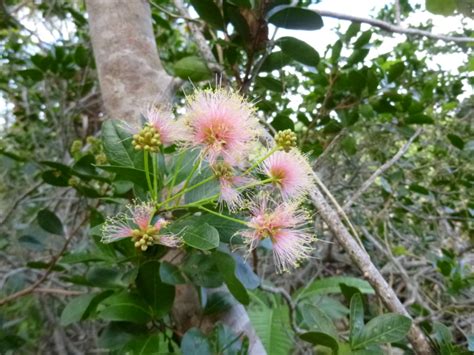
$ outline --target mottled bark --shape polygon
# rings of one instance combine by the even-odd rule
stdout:
[[[131,122],[138,120],[141,114],[150,103],[168,103],[173,95],[172,79],[164,70],[159,58],[152,27],[150,6],[146,0],[87,0],[86,4],[89,18],[90,32],[93,49],[100,82],[101,92],[106,112],[110,117]]]

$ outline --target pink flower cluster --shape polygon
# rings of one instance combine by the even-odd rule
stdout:
[[[180,149],[199,150],[199,167],[203,164],[209,166],[220,186],[220,195],[215,199],[232,212],[246,210],[248,205],[249,215],[248,228],[240,232],[251,251],[264,239],[268,238],[272,242],[274,259],[278,270],[283,271],[297,266],[300,261],[309,257],[312,249],[311,244],[314,238],[305,226],[311,221],[305,212],[299,212],[301,203],[310,190],[314,188],[313,172],[306,157],[294,147],[280,147],[276,143],[266,148],[259,140],[264,130],[260,124],[253,106],[238,94],[222,89],[198,91],[187,99],[186,111],[182,118],[174,119],[171,111],[160,108],[150,108],[146,115],[146,126],[154,129],[161,145],[166,146],[175,145]],[[152,222],[154,211],[150,204],[134,204],[129,209],[129,217],[110,220],[104,228],[104,242],[110,242],[128,237],[134,238],[135,245],[145,250],[141,245],[161,244],[173,247],[179,245],[179,238],[175,236],[160,236],[160,230],[165,222],[162,218]],[[147,136],[147,131],[141,136],[135,132],[140,142],[155,142]],[[256,157],[260,151],[261,158]]]

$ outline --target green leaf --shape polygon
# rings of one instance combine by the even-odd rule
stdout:
[[[362,330],[364,326],[364,311],[361,293],[357,293],[352,296],[350,304],[350,334],[349,339],[351,340],[351,344],[353,344],[354,340],[357,339]]]
[[[289,129],[293,130],[294,128],[294,123],[288,116],[281,114],[277,114],[276,116],[271,123],[274,128],[278,131]]]
[[[389,82],[394,82],[397,78],[401,76],[405,69],[405,66],[403,62],[399,61],[400,62],[396,62],[390,66],[387,77]]]
[[[132,339],[125,345],[120,353],[122,354],[141,355],[145,355],[168,354],[169,352],[167,342],[163,333],[158,334],[146,335],[137,336]]]
[[[146,178],[146,174],[144,170],[138,169],[133,167],[110,165],[102,165],[97,167],[105,171],[111,172],[116,174],[115,180],[122,181],[129,181],[134,183],[139,186],[144,187],[142,188],[148,189]],[[154,175],[150,173],[150,179],[154,180]]]
[[[347,44],[354,36],[356,36],[359,31],[360,31],[361,23],[359,22],[352,22],[345,34],[344,36],[344,40]]]
[[[122,293],[109,297],[105,302],[105,307],[100,311],[99,316],[102,319],[109,321],[123,321],[141,324],[146,323],[151,320],[151,316],[148,310],[148,306],[141,298],[136,295],[127,293]]]
[[[222,277],[217,268],[214,262],[214,258],[210,255],[206,255],[195,252],[186,258],[183,266],[183,270],[186,275],[190,278],[193,283],[198,286],[210,288],[214,288],[218,287],[222,285],[223,281]]]
[[[355,139],[351,136],[347,136],[342,140],[341,145],[344,150],[347,154],[351,156],[357,153],[357,143]]]
[[[96,296],[96,294],[84,294],[86,295],[81,295],[72,299],[66,306],[63,310],[61,314],[60,321],[60,326],[66,326],[73,323],[81,321],[87,310],[91,302]]]
[[[171,310],[174,300],[175,294],[175,290],[174,286],[162,282],[160,278],[160,262],[156,260],[151,260],[140,265],[136,281],[137,289],[146,301],[151,307],[155,316],[159,318],[167,314]]]
[[[167,284],[171,285],[182,284],[186,283],[186,281],[179,268],[172,264],[165,261],[164,260],[161,264],[160,269],[159,269],[161,281]]]
[[[185,203],[190,203],[215,196],[219,194],[220,190],[220,183],[215,179],[213,179],[193,189],[185,194]],[[204,179],[210,177],[213,173],[207,168],[202,170],[199,174],[192,179],[189,185],[192,186],[199,183]]]
[[[363,294],[375,294],[375,292],[368,282],[359,278],[339,276],[330,277],[319,280],[314,281],[307,286],[296,294],[296,299],[301,299],[314,296],[315,295],[327,294],[336,293],[341,293],[340,284],[345,284],[349,286],[358,288]]]
[[[213,254],[215,261],[216,265],[232,295],[241,303],[248,306],[250,300],[249,296],[245,288],[237,277],[235,272],[236,268],[236,264],[232,256],[223,252],[217,251]]]
[[[43,80],[43,74],[40,70],[34,69],[24,69],[26,70],[22,70],[18,71],[18,75],[19,73],[24,79],[28,79],[34,81],[32,82],[37,82]]]
[[[360,49],[355,49],[348,59],[347,62],[347,66],[352,66],[358,63],[363,61],[368,54],[369,53],[369,49],[365,49],[364,48]]]
[[[411,326],[411,320],[407,317],[398,314],[388,313],[376,317],[372,319],[367,323],[359,334],[352,342],[354,349],[361,349],[371,344],[390,343],[401,340],[408,332]]]
[[[261,68],[260,69],[261,72],[270,72],[274,70],[278,70],[289,64],[291,61],[291,57],[290,57],[283,53],[283,51],[278,51],[270,54],[265,60],[262,64]]]
[[[190,0],[191,4],[199,15],[202,20],[214,27],[219,29],[223,29],[224,23],[221,13],[219,9],[213,0]]]
[[[301,63],[306,65],[315,67],[318,65],[320,57],[317,51],[311,46],[305,42],[301,40],[291,37],[282,37],[277,40],[276,43],[282,50],[284,54]]]
[[[405,123],[408,124],[434,124],[434,120],[429,116],[424,114],[413,114],[415,115],[410,115],[409,117],[405,119]]]
[[[74,53],[74,60],[77,65],[82,68],[86,67],[89,61],[92,57],[88,51],[84,46],[80,45],[76,48],[76,49]]]
[[[293,335],[290,325],[288,306],[275,306],[271,308],[265,307],[257,307],[249,309],[249,315],[252,324],[257,334],[261,340],[268,354],[275,355],[286,355],[291,354],[291,350],[294,346]]]
[[[372,35],[372,31],[369,30],[362,33],[355,42],[354,44],[354,48],[357,49],[359,49],[365,46],[370,40]]]
[[[134,167],[134,154],[133,147],[131,147],[131,135],[126,133],[115,120],[111,119],[104,122],[102,126],[102,140],[107,159],[110,164],[114,165]]]
[[[455,11],[457,7],[456,0],[426,0],[425,4],[426,8],[426,10],[434,14],[444,15],[445,16],[452,15]]]
[[[37,216],[37,220],[40,227],[44,230],[50,233],[58,235],[64,235],[64,231],[63,226],[59,218],[52,212],[46,209],[43,209],[38,212]]]
[[[263,77],[259,76],[256,80],[256,85],[275,92],[283,92],[283,84],[281,81],[269,76]]]
[[[190,328],[184,335],[181,342],[181,349],[184,355],[190,354],[197,355],[208,355],[212,354],[211,350],[211,346],[207,338],[199,329],[195,328]]]
[[[339,60],[342,48],[342,44],[341,40],[337,40],[334,44],[331,49],[331,63],[334,64]]]
[[[204,250],[209,250],[215,248],[219,246],[219,234],[217,230],[213,227],[206,223],[199,226],[192,226],[184,231],[183,235],[183,239],[186,244],[191,246],[197,249]]]
[[[269,17],[268,22],[276,26],[288,29],[299,30],[315,30],[320,29],[323,25],[323,20],[319,14],[311,10],[303,8],[288,6],[279,6],[272,9]]]
[[[33,251],[41,251],[45,249],[45,246],[39,238],[31,235],[23,235],[18,238],[18,242],[21,243],[21,246]]]
[[[203,312],[205,315],[218,314],[224,312],[233,306],[236,302],[234,298],[227,292],[222,291],[218,291],[210,294],[207,299],[206,305]]]
[[[43,172],[41,176],[44,182],[53,186],[55,186],[64,187],[69,186],[69,181],[70,175],[64,174],[63,172],[56,170],[48,170],[44,172]]]
[[[453,134],[448,134],[447,137],[451,143],[452,145],[461,150],[464,148],[464,142],[462,139],[462,138],[457,135]]]
[[[190,80],[196,82],[208,79],[212,77],[212,74],[202,59],[196,56],[188,56],[177,61],[174,65],[174,69],[176,76],[186,80]]]
[[[306,304],[301,304],[298,308],[299,313],[301,314],[302,320],[304,327],[313,331],[321,332],[329,335],[337,339],[338,333],[330,317],[325,311],[321,305],[313,304]]]
[[[327,334],[320,332],[306,332],[308,333],[301,334],[300,337],[303,340],[309,342],[314,345],[321,345],[327,347],[328,347],[333,350],[334,354],[338,354],[339,349],[339,345],[337,339]]]

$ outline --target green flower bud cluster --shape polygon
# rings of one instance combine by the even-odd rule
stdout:
[[[83,146],[82,141],[79,139],[75,140],[74,140],[71,146],[70,151],[73,156],[75,156],[80,153],[81,150]]]
[[[140,133],[134,135],[133,138],[132,144],[136,150],[142,150],[154,152],[158,152],[161,144],[160,136],[159,132],[156,131],[154,127],[147,125],[142,130]]]
[[[76,176],[71,176],[73,177],[69,178],[68,182],[69,186],[76,187],[80,185],[81,183],[81,182],[80,178]]]
[[[217,178],[231,178],[233,175],[233,171],[232,167],[228,164],[224,162],[218,162],[217,164],[212,167],[214,174]]]
[[[158,230],[154,226],[149,226],[146,230],[134,229],[132,233],[132,239],[135,247],[140,249],[145,252],[148,248],[148,247],[154,244],[159,240]]]
[[[287,130],[279,131],[275,136],[275,141],[278,147],[286,152],[290,151],[292,147],[296,147],[297,143],[297,139],[296,135],[292,130],[288,129]]]
[[[101,165],[105,165],[107,163],[107,159],[106,154],[102,152],[96,155],[95,156],[95,160],[96,164]]]

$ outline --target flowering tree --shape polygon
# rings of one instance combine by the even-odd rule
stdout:
[[[472,63],[468,61],[470,30],[452,36],[433,34],[429,25],[419,29],[400,25],[420,6],[406,1],[388,2],[375,19],[321,10],[310,1],[164,1],[88,0],[32,4],[14,1],[0,2],[2,18],[1,51],[0,109],[6,111],[0,153],[3,168],[1,233],[0,292],[0,352],[87,353],[101,351],[136,354],[168,353],[201,354],[276,354],[324,352],[339,354],[384,353],[395,347],[418,353],[461,354],[468,340],[472,249],[468,244],[472,220],[471,111],[466,84]],[[294,33],[280,30],[315,31],[322,28],[324,16],[352,21],[350,26],[337,28],[337,40],[319,53]],[[431,56],[455,53],[462,61],[456,74],[432,69]],[[469,13],[462,3],[426,0],[426,9],[436,14]],[[383,53],[384,30],[409,36]],[[50,29],[54,41],[43,34]]]

